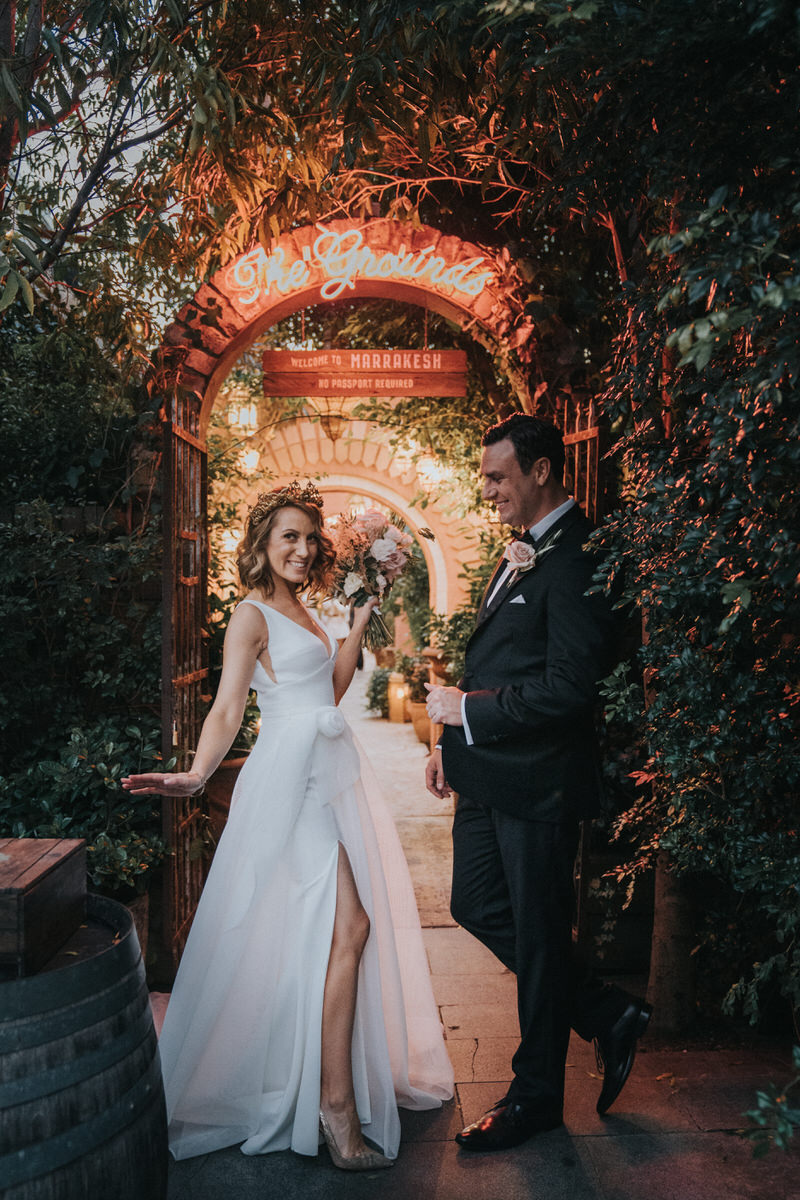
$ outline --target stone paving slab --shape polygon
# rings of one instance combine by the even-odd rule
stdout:
[[[489,950],[463,929],[453,928],[422,929],[431,972],[434,977],[442,975],[497,975],[508,974],[507,969],[493,956]]]
[[[579,1139],[576,1144],[586,1175],[592,1178],[598,1200],[758,1200],[800,1200],[800,1155],[773,1153],[762,1160],[754,1160],[750,1146],[736,1135],[723,1133],[705,1134],[692,1133],[667,1135],[657,1134]]]
[[[510,1062],[518,1044],[517,1037],[497,1038],[483,1038],[468,1037],[460,1039],[448,1039],[447,1044],[448,1053],[453,1065],[456,1083],[470,1083],[491,1082],[499,1087],[498,1095],[511,1080]]]
[[[502,1007],[495,1003],[476,1003],[472,1004],[441,1005],[440,1009],[447,1039],[469,1036],[481,1036],[519,1038],[519,1026],[516,1005],[511,1009]]]
[[[780,1084],[791,1076],[788,1061],[775,1054],[765,1057],[762,1051],[730,1050],[719,1049],[714,1051],[668,1052],[652,1052],[643,1057],[643,1064],[639,1064],[639,1079],[644,1069],[649,1069],[653,1077],[669,1088],[677,1107],[687,1112],[698,1129],[711,1131],[740,1128],[745,1122],[742,1113],[755,1106],[755,1093],[770,1079]]]
[[[497,1004],[507,1008],[516,1006],[516,978],[512,973],[507,971],[501,974],[452,974],[432,976],[434,995],[438,1004],[445,1005],[480,1003],[487,1004]]]
[[[405,852],[412,878],[418,909],[426,926],[456,928],[450,912],[451,871],[451,831],[452,819],[449,815],[441,817],[430,817],[420,816],[396,820],[396,827]]]
[[[444,1103],[439,1110],[418,1111],[401,1110],[402,1142],[403,1147],[410,1142],[443,1142],[451,1144],[456,1134],[462,1129],[464,1124],[461,1109],[456,1097]]]
[[[608,1115],[601,1117],[595,1108],[603,1084],[597,1068],[593,1047],[574,1035],[570,1041],[565,1079],[565,1121],[573,1136],[612,1136],[619,1134],[679,1133],[698,1129],[689,1113],[677,1104],[668,1080],[663,1077],[662,1063],[651,1065],[649,1056],[640,1050],[625,1088]]]
[[[465,1126],[474,1122],[492,1107],[504,1096],[510,1081],[510,1077],[503,1081],[486,1081],[468,1082],[456,1081],[456,1094],[462,1113]]]

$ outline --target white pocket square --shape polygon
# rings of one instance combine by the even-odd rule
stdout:
[[[526,602],[522,595],[518,595],[509,601],[510,604],[525,604]]]

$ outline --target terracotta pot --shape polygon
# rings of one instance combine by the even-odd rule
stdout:
[[[209,819],[215,840],[218,842],[226,823],[233,791],[238,774],[247,759],[246,755],[241,757],[224,760],[206,783],[206,791]]]
[[[426,703],[423,700],[418,702],[407,700],[406,704],[410,719],[419,741],[428,747],[430,743],[431,723],[427,713]]]

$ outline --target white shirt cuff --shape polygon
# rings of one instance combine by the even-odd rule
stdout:
[[[465,692],[462,696],[461,701],[461,715],[464,732],[467,745],[473,745],[474,741],[470,730],[466,714],[466,701],[468,693]]]

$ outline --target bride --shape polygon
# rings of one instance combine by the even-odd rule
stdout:
[[[336,1167],[364,1171],[391,1166],[399,1150],[400,1128],[397,1106],[432,1109],[453,1094],[453,1077],[432,992],[411,881],[392,820],[375,788],[362,784],[358,751],[337,705],[352,679],[373,600],[356,610],[352,629],[339,649],[300,601],[301,592],[324,593],[336,557],[322,523],[322,500],[316,487],[295,482],[261,496],[249,514],[237,561],[246,596],[233,613],[225,639],[222,677],[189,773],[130,775],[121,782],[129,792],[186,795],[198,791],[223,759],[238,731],[249,689],[256,689],[262,720],[260,733],[237,782],[226,827],[218,844],[170,998],[160,1042],[169,1120],[170,1149],[176,1158],[192,1157],[238,1143],[247,1155],[287,1149],[314,1156],[324,1138]]]

